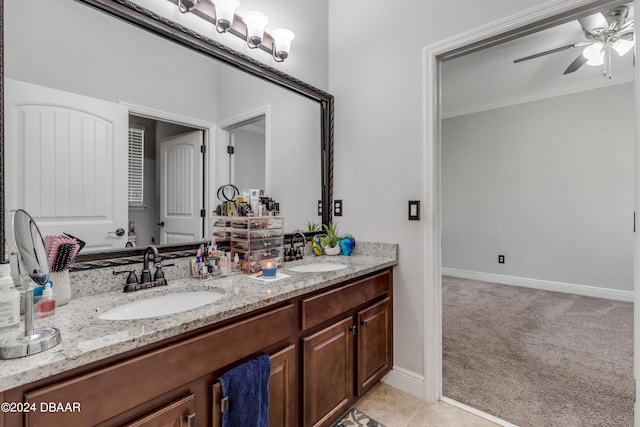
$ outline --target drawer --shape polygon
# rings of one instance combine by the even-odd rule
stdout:
[[[255,230],[237,229],[231,229],[231,237],[235,239],[261,239],[277,237],[282,237],[284,233],[283,229],[259,229]]]
[[[302,300],[301,303],[301,328],[305,330],[331,318],[346,312],[378,297],[389,293],[391,284],[390,272],[386,270],[371,277],[359,280],[346,286],[331,290]]]
[[[264,250],[269,249],[274,247],[278,247],[282,246],[283,241],[283,237],[276,237],[274,238],[255,239],[249,240],[232,240],[232,250],[249,250],[253,251],[258,250]]]
[[[37,412],[25,414],[27,426],[75,425],[94,425],[130,410],[164,393],[186,384],[279,342],[286,340],[294,333],[295,324],[293,304],[264,313],[198,336],[78,377],[26,393],[25,400],[40,407],[41,402],[78,402],[82,412]]]

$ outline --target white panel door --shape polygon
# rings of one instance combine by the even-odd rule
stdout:
[[[199,130],[161,140],[159,153],[160,157],[160,221],[165,224],[161,227],[160,243],[183,243],[203,239],[202,225],[203,221],[199,211],[203,208],[203,159],[200,148],[203,144],[203,132]]]
[[[88,243],[84,251],[125,247],[127,235],[119,236],[114,232],[120,228],[127,231],[127,208],[128,108],[114,103],[13,80],[5,79],[6,182],[6,199],[7,209],[23,208],[33,216],[44,235],[70,233]]]

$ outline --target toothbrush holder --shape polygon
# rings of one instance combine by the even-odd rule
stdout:
[[[71,297],[71,290],[70,285],[69,270],[65,270],[58,272],[50,272],[49,277],[53,284],[52,290],[58,306],[65,305],[70,301]]]

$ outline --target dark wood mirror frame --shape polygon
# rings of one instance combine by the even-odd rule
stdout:
[[[322,221],[324,225],[331,221],[331,205],[333,185],[333,135],[334,99],[332,95],[215,41],[177,23],[160,16],[149,10],[126,0],[75,0],[144,29],[152,33],[213,58],[233,67],[292,91],[320,103],[321,109],[321,143]],[[0,0],[0,56],[0,153],[2,158],[0,162],[0,241],[5,242],[5,236],[4,163],[4,29],[3,21],[4,13],[4,2]],[[143,253],[143,248],[131,248],[118,251],[97,252],[78,256],[77,263],[114,259],[113,264],[121,264],[136,260]],[[162,252],[186,252],[197,249],[201,242],[185,245],[165,245],[160,247]],[[0,247],[0,260],[6,259],[5,246],[3,243]],[[104,262],[94,266],[109,265]]]

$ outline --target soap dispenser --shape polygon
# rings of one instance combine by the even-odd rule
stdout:
[[[55,313],[56,301],[53,295],[53,290],[51,286],[51,281],[47,281],[40,300],[36,304],[35,309],[37,318],[43,318],[51,316]]]

